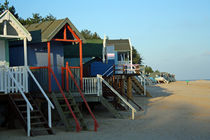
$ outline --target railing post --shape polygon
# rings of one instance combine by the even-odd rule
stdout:
[[[30,136],[31,126],[30,120],[31,122],[30,117],[30,108],[28,102],[27,104],[27,136]]]
[[[132,108],[132,120],[134,120],[134,110]]]
[[[50,128],[52,127],[52,123],[51,114],[51,106],[49,102],[48,103],[48,124]]]
[[[8,82],[7,83],[8,77],[7,79],[8,76],[7,71],[8,70],[4,69],[5,73],[4,71],[4,82],[5,80],[4,88],[5,94],[7,94]]]
[[[28,93],[28,73],[26,67],[24,67],[25,76],[26,84],[26,93]]]
[[[97,75],[97,96],[101,95],[100,94],[100,85],[99,80],[100,80]]]

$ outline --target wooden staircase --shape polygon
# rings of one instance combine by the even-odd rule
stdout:
[[[106,99],[115,109],[122,110],[126,110],[126,106],[123,105],[125,104],[122,104],[120,100],[118,98],[112,91],[113,90],[110,90],[107,86],[103,84],[102,87],[103,91],[103,95],[104,99]],[[115,87],[114,89],[116,90]],[[118,90],[117,91],[120,93]]]
[[[39,135],[54,134],[52,130],[48,125],[48,123],[46,119],[41,111],[38,106],[34,99],[31,97],[29,93],[27,94],[25,94],[32,106],[34,110],[30,112],[31,116],[31,128],[30,135],[33,136]],[[9,102],[17,115],[20,121],[26,132],[27,132],[27,105],[24,99],[21,94],[17,94],[17,93],[15,94],[9,94]]]
[[[124,87],[121,87],[121,84],[119,84],[119,81],[115,80],[115,85],[112,87],[119,93],[121,93],[119,94],[126,98],[129,103],[131,103],[139,109],[137,110],[143,110],[141,106],[139,105],[132,99],[127,96],[126,93],[122,93],[122,89],[120,89]],[[103,95],[106,97],[117,97],[111,90],[104,85],[103,86]],[[120,103],[120,102],[117,101],[119,100],[114,100],[115,104],[115,106],[117,105],[116,109],[118,107],[122,108],[120,109],[124,108],[125,111],[127,109],[126,106],[122,106],[125,105]],[[109,81],[110,84],[112,84],[112,81]],[[125,80],[124,82],[126,82]]]
[[[144,88],[141,84],[136,78],[137,77],[132,76],[131,78],[132,84],[132,86],[136,94],[143,95],[144,95]],[[152,97],[148,91],[146,91],[146,97]]]
[[[114,104],[109,103],[109,101],[105,98],[102,96],[100,96],[100,100],[103,106],[107,108],[113,115],[115,117],[121,119],[123,119],[123,116],[117,111],[113,105]]]
[[[60,117],[67,131],[71,131],[73,128],[72,124],[70,118],[71,120],[71,114],[74,118],[75,115],[76,123],[79,122],[79,127],[81,126],[83,130],[88,130],[87,125],[79,108],[74,98],[71,94],[72,93],[65,93],[65,98],[59,93],[52,93],[52,98],[57,110]],[[80,131],[81,129],[80,127],[79,129],[77,125],[77,131]],[[68,104],[69,104],[71,109],[69,109]],[[67,100],[64,99],[66,98]]]

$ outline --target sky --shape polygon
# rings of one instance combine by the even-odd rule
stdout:
[[[16,10],[20,17],[26,18],[32,16],[32,13],[40,13],[40,15],[45,16],[50,13],[58,19],[60,19],[68,17],[78,30],[87,29],[98,33],[102,38],[105,34],[111,39],[119,39],[130,38],[133,46],[136,48],[143,58],[144,65],[150,66],[155,70],[172,73],[176,75],[176,80],[210,79],[210,0],[33,0],[9,0],[10,4],[11,5],[15,6]]]

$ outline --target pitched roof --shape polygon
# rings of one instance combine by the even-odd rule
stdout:
[[[28,25],[25,25],[25,28],[30,32],[40,30],[41,32],[41,41],[44,42],[49,41],[63,28],[65,24],[68,24],[76,34],[81,40],[85,40],[84,38],[72,23],[68,18],[63,19],[51,21],[46,21],[41,23],[37,23]]]
[[[106,46],[114,46],[116,51],[130,51],[131,49],[130,43],[129,39],[118,39],[116,40],[106,40]]]
[[[18,37],[22,38],[26,37],[30,42],[32,39],[31,35],[24,27],[13,15],[9,10],[5,10],[0,16],[0,23],[2,27],[4,25],[2,25],[5,20],[8,21],[8,27],[11,27],[16,31],[15,36],[17,35]]]

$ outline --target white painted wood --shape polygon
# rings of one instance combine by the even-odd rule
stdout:
[[[116,95],[129,107],[132,111],[132,119],[134,119],[134,112],[136,112],[136,110],[130,103],[126,101],[126,99],[119,94],[112,86],[110,86],[108,82],[104,80],[102,76],[101,75],[97,75],[97,77],[101,79],[104,84],[108,87],[110,88],[108,89],[111,89],[115,95]]]
[[[4,65],[5,63],[5,56],[6,58],[5,53],[5,41],[4,40],[0,40],[0,65]]]
[[[30,106],[27,102],[27,136],[30,136],[31,127],[31,123],[30,112]]]
[[[129,37],[130,50],[130,60],[132,65],[133,60],[132,55],[132,50],[133,52],[132,47],[132,46],[130,38]]]
[[[51,107],[50,102],[48,102],[48,125],[51,129],[52,128],[52,124],[51,113],[51,109],[52,105]]]
[[[24,41],[24,65],[27,66],[28,65],[27,58],[27,38],[24,38],[23,43]]]
[[[97,88],[97,78],[95,77],[84,77],[83,80],[83,85],[84,89],[83,90],[84,94],[89,94],[90,95],[97,94],[98,93]]]
[[[5,83],[4,86],[5,93],[15,93],[19,92],[19,89],[17,85],[13,79],[12,80],[8,74],[9,72],[18,83],[20,87],[23,92],[28,92],[28,75],[26,69],[25,71],[25,67],[22,66],[18,67],[12,67],[6,69],[8,69],[7,71],[4,67],[4,69],[1,68],[1,72],[2,70],[4,74],[3,83]],[[2,78],[1,79],[2,81]]]
[[[32,78],[38,87],[45,98],[52,108],[54,109],[54,106],[46,94],[41,86],[37,80],[34,76],[32,72],[31,71],[27,65],[26,69],[29,74]]]
[[[3,35],[6,36],[7,34],[7,21],[5,19],[3,29]]]
[[[103,51],[102,49],[103,53],[102,51],[103,59],[102,58],[103,62],[104,63],[105,63],[105,59],[106,51],[105,52],[106,48],[105,50],[106,46],[106,35],[104,35],[103,46]]]
[[[21,86],[14,77],[8,68],[6,68],[8,75],[9,78],[13,81],[14,81],[15,85],[17,86],[19,91],[23,97],[27,104],[29,104],[30,109],[33,110],[33,108],[30,103],[26,96],[25,95],[21,87]],[[9,81],[10,81],[10,80],[9,79]]]
[[[53,110],[55,107],[54,106],[48,97],[39,83],[31,71],[28,66],[26,66],[26,70],[32,78],[38,87],[42,94],[44,96],[48,103],[48,124],[51,129],[52,126],[51,111],[51,107]]]
[[[0,23],[1,23],[6,20],[8,23],[9,24],[15,29],[18,34],[19,35],[15,36],[13,37],[19,38],[26,37],[30,42],[32,39],[32,38],[30,34],[24,27],[12,14],[9,10],[5,10],[0,16]],[[2,35],[0,36],[9,38],[9,37],[7,34],[6,36]],[[14,38],[11,36],[10,36],[10,37]]]

